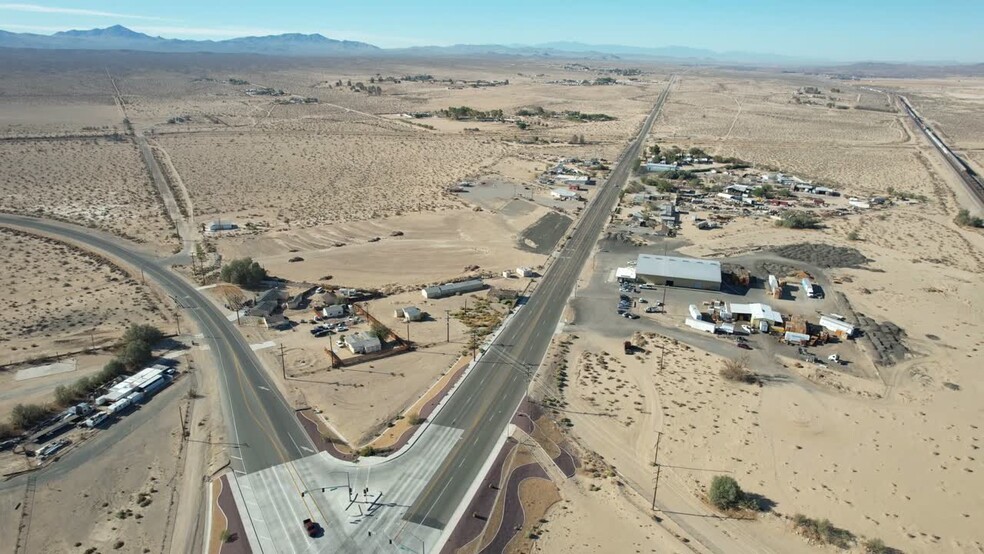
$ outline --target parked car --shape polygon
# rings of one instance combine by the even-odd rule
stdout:
[[[648,313],[659,313],[660,311],[659,307],[654,306],[650,306],[646,308],[645,312]]]
[[[641,317],[636,314],[629,312],[625,312],[622,317],[625,317],[629,319],[639,319],[639,317]]]
[[[752,334],[753,333],[753,329],[749,326],[744,324],[740,326],[743,331],[748,334]]]
[[[752,350],[752,348],[748,343],[744,342],[736,342],[736,346],[741,349],[750,350]]]

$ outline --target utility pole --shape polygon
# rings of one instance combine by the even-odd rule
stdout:
[[[183,415],[180,406],[178,406],[179,420],[181,426],[182,434],[182,441],[186,435],[187,432],[184,423]]]
[[[179,337],[181,335],[180,328],[180,312],[175,311],[177,336],[178,335]]]
[[[664,365],[665,347],[665,344],[661,344],[661,353],[659,369],[659,373],[662,374],[663,369]]]
[[[280,345],[281,355],[282,369],[283,373],[283,377],[286,382],[287,379],[285,364],[285,360],[284,347],[282,343]]]
[[[144,271],[142,267],[141,270],[141,280],[142,284],[145,284],[145,280]]]
[[[450,343],[450,310],[445,310],[446,316],[446,331],[447,333],[446,342]]]
[[[660,439],[662,433],[659,431],[657,431],[657,438],[654,456],[654,464],[656,467],[656,478],[654,486],[653,500],[652,503],[652,510],[655,511],[656,509],[656,496],[658,488],[658,482],[659,480],[661,467],[658,462],[658,451]]]
[[[90,350],[94,351],[95,350],[94,339],[94,328],[90,330]]]

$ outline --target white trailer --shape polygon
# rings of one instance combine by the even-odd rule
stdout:
[[[735,334],[735,327],[733,323],[723,323],[718,326],[719,331],[725,334]]]
[[[691,317],[692,318],[699,321],[702,320],[702,314],[699,308],[695,304],[691,304],[688,309]]]
[[[801,282],[803,289],[809,298],[814,298],[816,297],[814,288],[812,282],[807,278],[803,278]]]
[[[775,294],[779,289],[779,284],[778,280],[775,275],[769,274],[768,279],[769,293]]]
[[[832,316],[821,315],[819,322],[820,326],[838,336],[842,336],[846,338],[850,338],[855,334],[856,330],[854,326],[847,322]]]
[[[713,322],[699,320],[688,317],[685,321],[686,325],[697,330],[711,333],[715,333],[716,327]]]

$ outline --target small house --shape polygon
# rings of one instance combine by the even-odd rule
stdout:
[[[345,344],[353,354],[366,354],[380,351],[383,347],[378,337],[365,332],[357,332],[345,337]]]
[[[334,305],[330,305],[325,307],[321,310],[322,314],[321,315],[326,318],[335,318],[344,316],[348,310],[344,304],[336,304]]]
[[[402,317],[405,321],[421,321],[423,317],[423,312],[419,308],[412,306],[406,307],[401,309]]]

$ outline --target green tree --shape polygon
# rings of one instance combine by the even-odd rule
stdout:
[[[37,425],[49,417],[53,411],[51,407],[47,405],[35,404],[16,404],[11,413],[11,423],[18,428],[25,430],[29,429]]]
[[[221,280],[249,288],[257,288],[268,276],[267,271],[258,263],[247,257],[247,258],[234,259],[222,267],[220,274]]]
[[[134,324],[128,328],[123,337],[123,341],[127,343],[138,341],[143,341],[152,345],[163,339],[164,335],[159,329],[151,325],[143,324]]]
[[[378,338],[381,342],[385,341],[386,337],[390,334],[390,330],[383,324],[378,322],[373,322],[368,333]]]
[[[711,503],[719,509],[724,510],[733,509],[739,507],[743,498],[743,493],[736,480],[729,476],[716,475],[712,480],[708,496]]]
[[[127,343],[117,357],[126,369],[131,371],[136,369],[147,363],[152,357],[152,349],[149,343],[142,340],[135,340]]]

